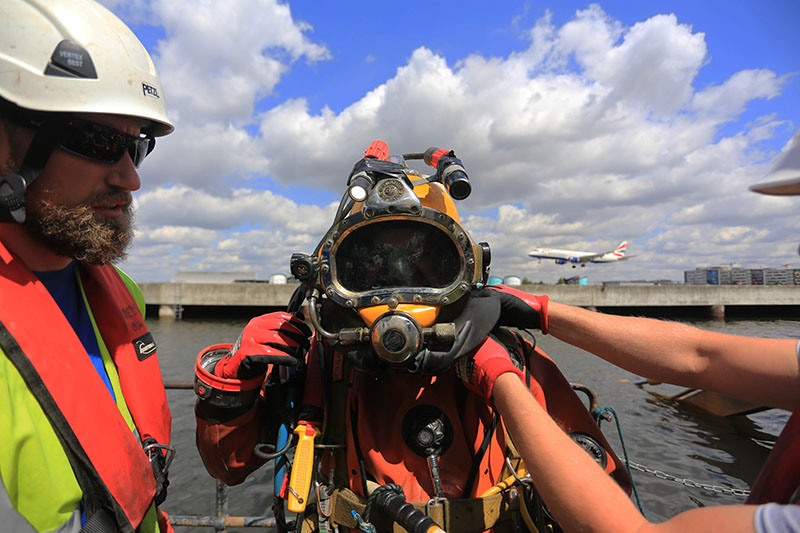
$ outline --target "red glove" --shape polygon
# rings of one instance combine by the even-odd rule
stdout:
[[[536,295],[503,285],[492,285],[485,288],[498,294],[501,300],[501,314],[497,325],[515,327],[526,329],[533,328],[540,329],[544,334],[548,334],[548,309],[549,297],[545,295]]]
[[[458,359],[455,364],[456,373],[469,390],[490,401],[493,387],[496,380],[500,375],[510,372],[516,374],[521,379],[525,379],[522,371],[516,367],[504,345],[500,343],[490,336],[485,339],[476,349]]]
[[[214,375],[223,378],[248,379],[266,373],[272,364],[296,366],[310,346],[311,331],[301,319],[284,312],[276,312],[255,317],[247,325],[229,353],[219,360],[213,370]]]

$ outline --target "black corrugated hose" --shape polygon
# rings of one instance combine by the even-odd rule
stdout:
[[[439,529],[438,525],[428,516],[406,501],[402,487],[396,484],[387,484],[379,487],[372,492],[368,499],[364,513],[364,520],[369,522],[372,508],[377,507],[393,519],[410,533],[425,533],[434,528]]]

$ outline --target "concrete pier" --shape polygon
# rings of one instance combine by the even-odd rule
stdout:
[[[612,311],[623,308],[706,308],[706,312],[712,316],[721,317],[738,307],[775,307],[800,308],[800,286],[755,286],[635,285],[590,285],[586,286],[564,285],[521,285],[517,289],[536,294],[546,294],[553,300],[563,303],[592,309]],[[174,314],[189,307],[250,307],[281,308],[285,307],[297,285],[293,284],[270,284],[236,283],[217,284],[205,283],[141,283],[147,305],[158,306],[158,315],[167,314],[171,308]]]

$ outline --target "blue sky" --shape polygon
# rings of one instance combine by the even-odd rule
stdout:
[[[373,138],[387,139],[392,153],[420,151],[431,145],[452,147],[472,174],[473,195],[459,205],[462,221],[475,239],[489,241],[493,251],[493,273],[549,281],[577,273],[571,269],[526,258],[528,249],[539,246],[605,251],[628,239],[632,261],[581,269],[591,280],[682,278],[682,270],[734,261],[744,266],[774,266],[797,262],[797,204],[790,199],[761,197],[747,191],[747,185],[761,180],[800,124],[800,32],[790,25],[800,19],[799,2],[503,2],[407,2],[399,4],[356,2],[312,2],[143,0],[135,2],[105,2],[142,38],[158,67],[176,132],[163,140],[142,169],[137,238],[124,266],[140,281],[168,280],[178,270],[254,271],[259,278],[287,270],[291,252],[311,252],[329,225],[350,168]]]

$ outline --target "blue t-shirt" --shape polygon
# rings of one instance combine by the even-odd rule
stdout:
[[[57,271],[33,272],[45,286],[71,325],[89,355],[91,361],[110,393],[114,397],[113,389],[103,363],[94,329],[79,286],[75,271],[75,262],[73,261],[65,268]]]
[[[757,533],[796,533],[800,532],[800,506],[796,505],[782,505],[774,503],[769,503],[758,507],[755,514],[755,529]]]

